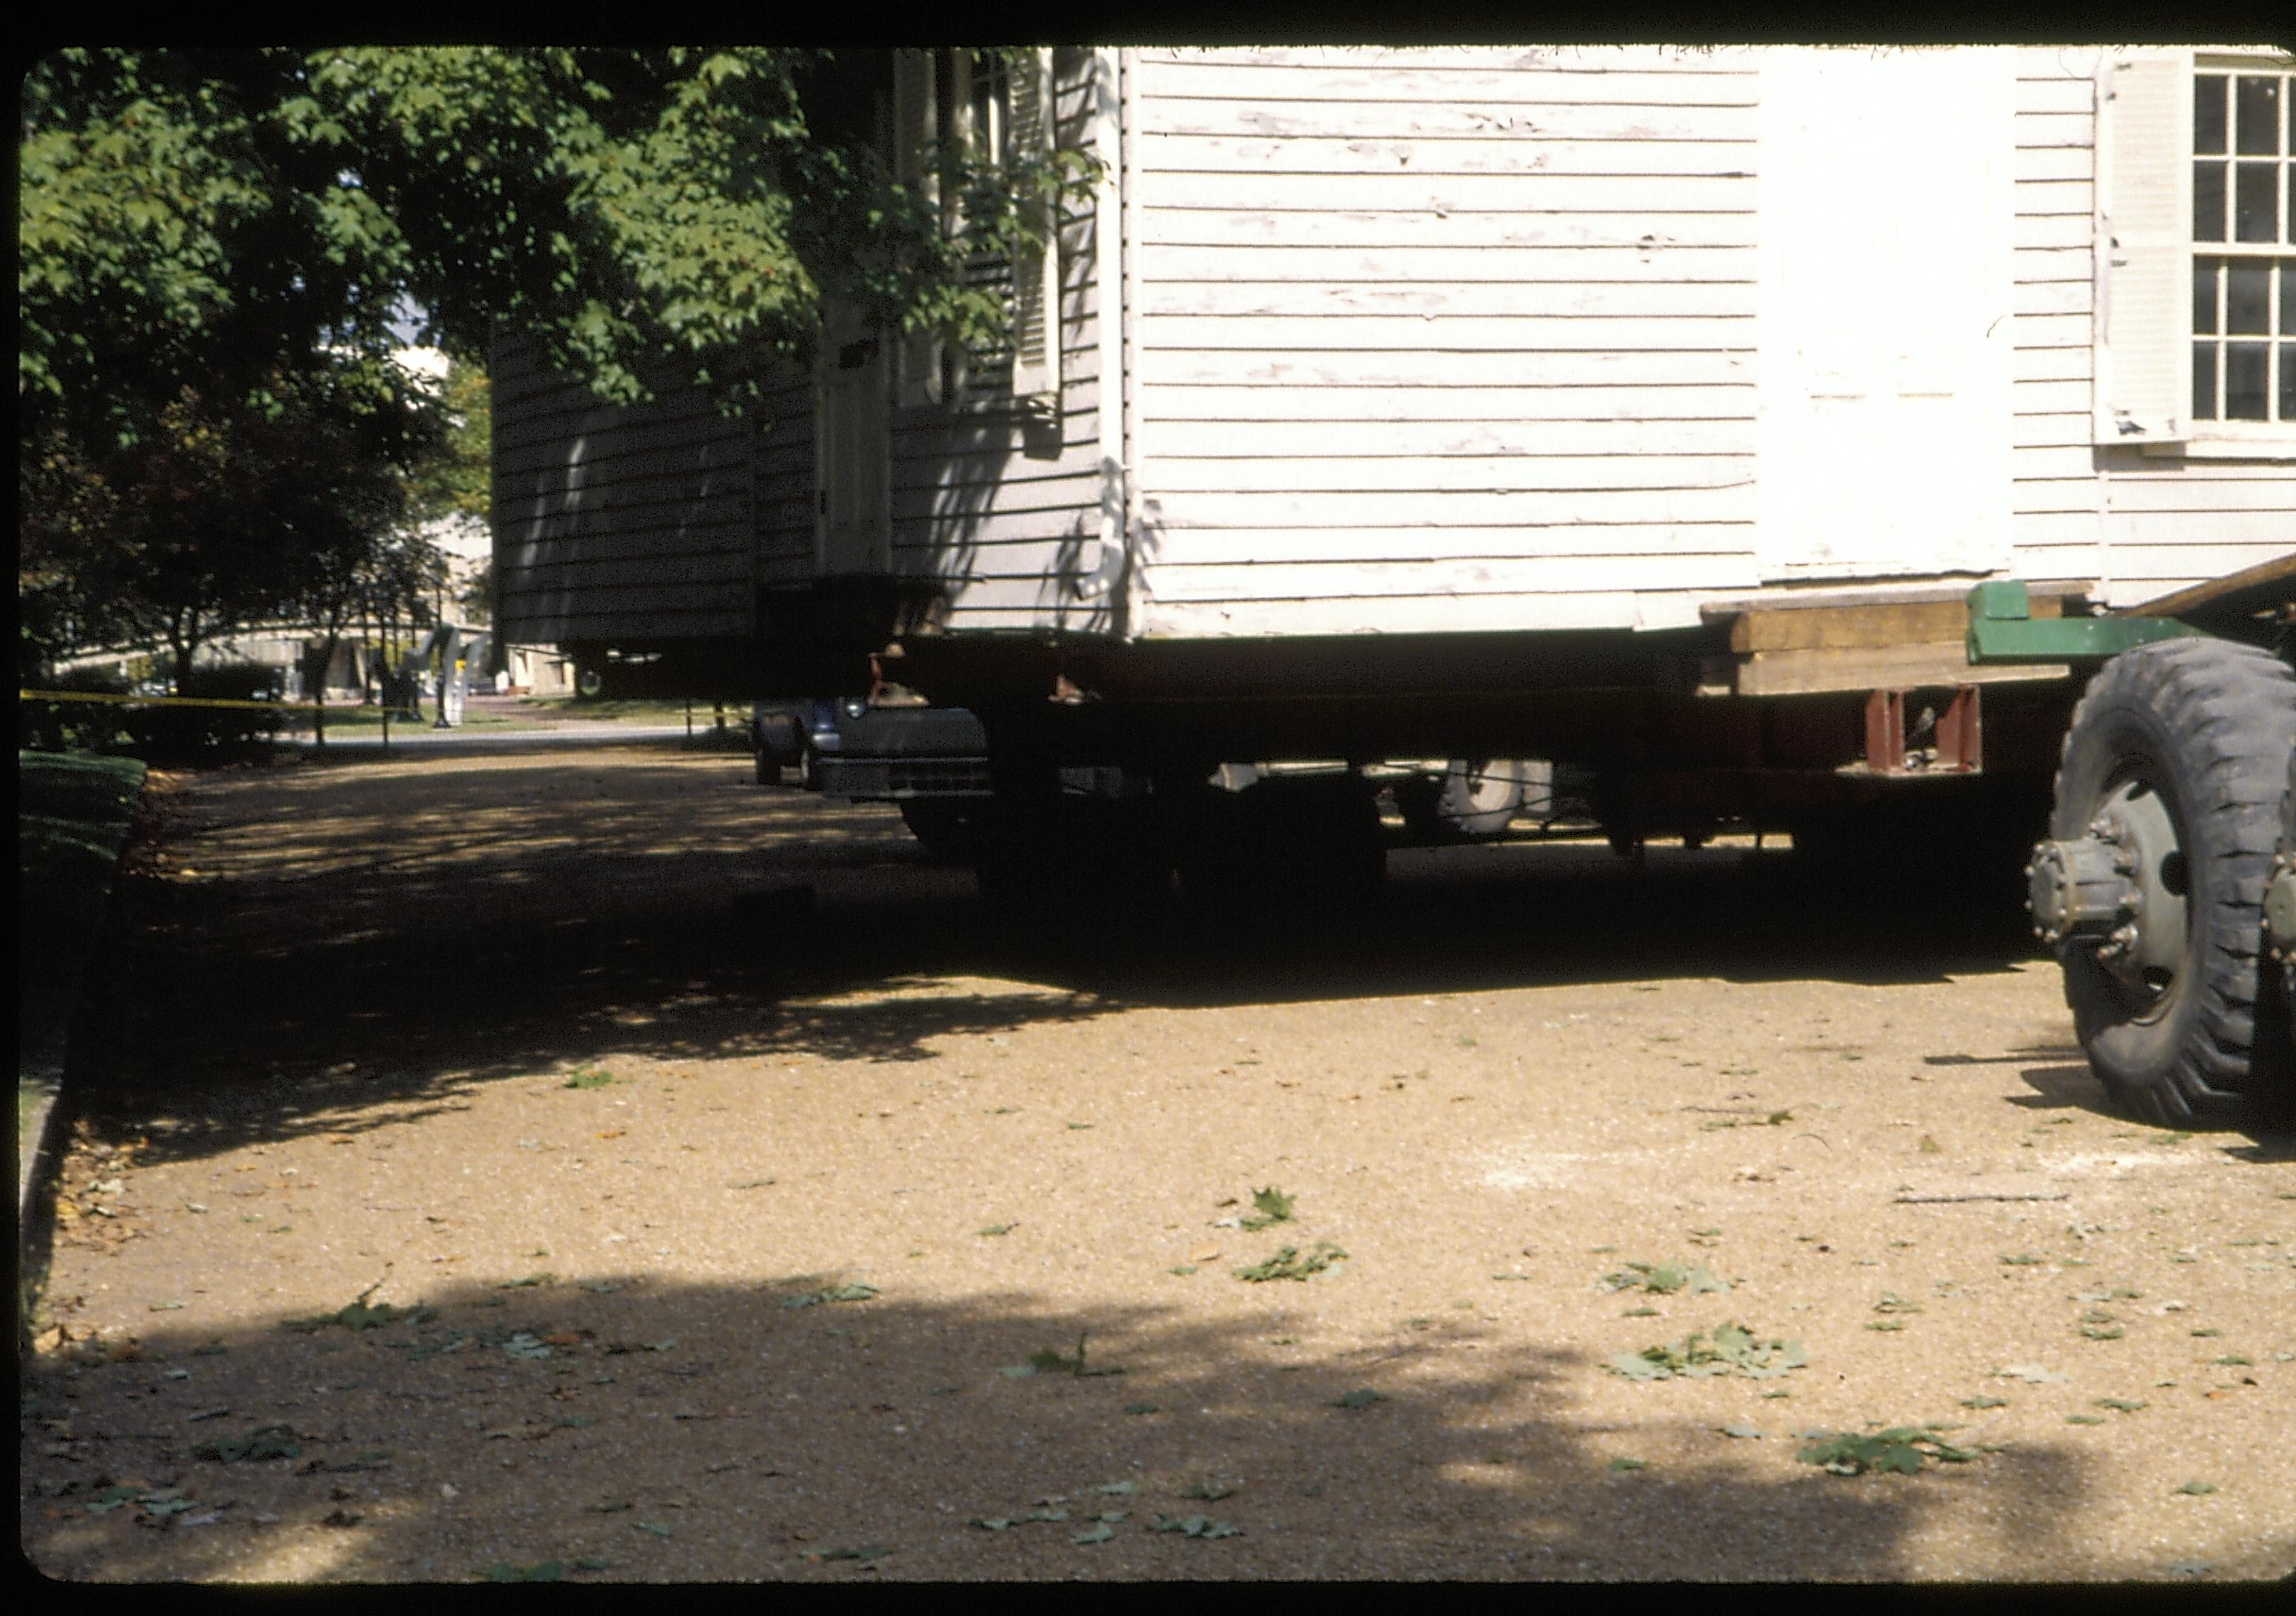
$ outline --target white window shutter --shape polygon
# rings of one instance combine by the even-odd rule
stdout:
[[[1027,250],[1013,266],[1014,316],[1013,392],[1015,401],[1056,409],[1061,383],[1059,209],[1054,201],[1043,220],[1045,237],[1041,244]],[[1053,53],[1046,47],[1019,53],[1010,82],[1011,152],[1014,159],[1048,165],[1055,149]]]
[[[898,49],[894,52],[895,153],[896,174],[901,184],[921,198],[936,217],[940,208],[939,173],[928,152],[938,127],[933,56],[928,50]],[[899,400],[906,406],[938,404],[941,398],[942,362],[940,344],[931,332],[907,332],[900,339]]]
[[[2096,373],[2094,398],[2094,435],[2098,443],[2151,443],[2179,441],[2190,430],[2193,65],[2189,53],[2144,55],[2107,64],[2098,81]]]

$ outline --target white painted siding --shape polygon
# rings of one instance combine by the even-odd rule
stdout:
[[[941,626],[951,630],[1052,627],[1105,630],[1111,626],[1109,594],[1078,589],[1099,566],[1103,474],[1100,425],[1099,287],[1094,215],[1089,203],[1064,211],[1061,233],[1061,412],[1058,422],[1029,427],[1009,410],[923,406],[895,409],[892,419],[892,558],[897,575],[941,578],[948,593]],[[1055,114],[1060,145],[1092,150],[1093,55],[1087,51],[1055,52]]]
[[[1128,173],[1138,274],[1136,456],[1143,500],[1134,631],[1151,636],[1618,626],[1694,611],[1693,594],[1752,587],[1754,80],[1747,55],[1612,50],[1139,51],[1131,92],[1135,167]]]
[[[654,405],[627,410],[604,403],[578,384],[547,372],[536,344],[507,338],[494,355],[494,526],[502,592],[497,611],[504,638],[530,644],[603,638],[676,638],[747,635],[754,626],[753,541],[750,499],[750,429],[723,415],[693,390],[663,390]]]
[[[2095,53],[2029,48],[2017,53],[2014,350],[2012,541],[2015,572],[2030,579],[2093,581],[2104,576],[2101,538],[2102,484],[2090,449],[2094,348],[2092,316],[2095,270],[2092,218],[2095,120],[2092,62]]]

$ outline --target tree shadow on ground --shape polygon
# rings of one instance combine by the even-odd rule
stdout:
[[[901,1297],[793,1306],[841,1280],[832,1274],[749,1287],[684,1287],[599,1275],[504,1291],[451,1284],[380,1299],[432,1311],[364,1329],[178,1325],[31,1359],[26,1370],[25,1553],[48,1575],[74,1579],[464,1580],[493,1565],[558,1562],[567,1575],[613,1579],[1135,1577],[1497,1578],[1890,1580],[1926,1574],[2001,1575],[2064,1562],[2086,1484],[2078,1458],[2046,1440],[1907,1475],[1834,1476],[1793,1458],[1800,1420],[1742,1381],[1702,1380],[1636,1388],[1647,1417],[1623,1427],[1580,1406],[1597,1367],[1477,1318],[1343,1353],[1290,1341],[1281,1297],[1243,1319],[1207,1320],[1171,1309],[1070,1311],[1029,1295],[983,1293],[958,1304]],[[1948,1565],[1928,1565],[1916,1539],[1936,1510],[1990,1520]],[[278,1425],[293,1455],[226,1462],[193,1456],[199,1442],[243,1439]],[[1005,1374],[1041,1352],[1072,1355],[1084,1335],[1083,1373]],[[1237,1528],[1233,1537],[1151,1530],[1193,1515]],[[1759,1441],[1719,1433],[1731,1419],[1760,1423]],[[1105,1542],[1075,1541],[1115,1510]]]
[[[1537,841],[1392,853],[1388,890],[1370,909],[1205,911],[1174,903],[1151,914],[1000,915],[981,901],[971,871],[932,860],[886,807],[841,808],[800,793],[758,792],[738,761],[635,752],[231,771],[164,794],[165,848],[124,874],[110,946],[74,1038],[74,1076],[95,1121],[123,1128],[163,1113],[184,1120],[164,1149],[199,1150],[341,1125],[341,1111],[384,1098],[442,1104],[462,1086],[622,1053],[685,1059],[797,1051],[840,1062],[928,1060],[940,1039],[1137,1005],[1232,1005],[1667,979],[1921,983],[2005,968],[2031,953],[2008,899],[1978,913],[1952,890],[1902,894],[1883,908],[1845,903],[1837,875],[1773,852],[1652,850],[1644,866],[1617,860],[1598,843]],[[947,991],[950,979],[986,979],[975,991]]]

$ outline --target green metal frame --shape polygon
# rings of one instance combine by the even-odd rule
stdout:
[[[2105,659],[2140,644],[2168,638],[2202,635],[2204,631],[2173,619],[2128,616],[2032,619],[2026,585],[2019,580],[1995,580],[1978,585],[1968,594],[1969,625],[1965,650],[1970,663],[2034,663]]]

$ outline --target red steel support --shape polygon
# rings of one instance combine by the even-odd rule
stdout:
[[[1875,689],[1868,694],[1865,712],[1865,764],[1870,774],[1900,776],[1919,773],[1979,773],[1982,767],[1981,726],[1979,686],[1957,686],[1935,720],[1930,756],[1907,759],[1905,705],[1912,691]]]

